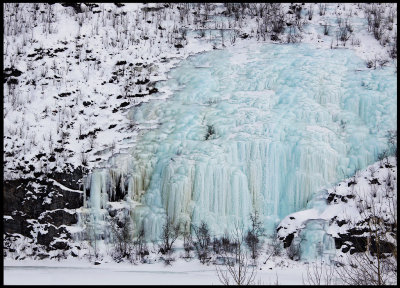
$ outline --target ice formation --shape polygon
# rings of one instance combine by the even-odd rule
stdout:
[[[158,84],[159,91],[170,96],[167,100],[153,100],[137,107],[130,112],[131,120],[142,128],[135,144],[128,153],[117,155],[109,160],[110,168],[97,169],[86,181],[91,193],[87,203],[93,214],[101,215],[109,202],[124,198],[131,207],[132,217],[137,225],[143,223],[147,239],[157,239],[167,214],[176,223],[181,223],[182,228],[189,229],[190,224],[198,225],[204,219],[214,234],[219,235],[232,230],[236,221],[248,226],[248,216],[255,208],[260,212],[266,229],[270,232],[282,218],[291,213],[305,208],[315,193],[375,161],[378,154],[386,148],[385,131],[397,128],[397,98],[396,75],[392,67],[374,70],[367,69],[363,60],[355,56],[354,52],[344,49],[325,50],[306,44],[287,45],[259,44],[254,46],[229,48],[191,56],[170,72],[168,80]],[[322,223],[309,223],[315,227]]]
[[[389,157],[368,166],[363,170],[358,170],[355,175],[335,185],[316,194],[304,210],[290,214],[281,221],[278,228],[278,237],[282,239],[292,235],[292,242],[300,248],[301,254],[301,259],[308,261],[322,257],[326,261],[334,260],[337,255],[335,246],[343,252],[352,250],[354,245],[351,239],[336,241],[344,235],[348,234],[350,229],[354,231],[361,231],[361,233],[352,232],[355,237],[364,235],[363,230],[368,228],[365,220],[373,215],[377,215],[383,218],[387,223],[393,223],[396,219],[396,213],[392,205],[396,203],[397,195],[397,163],[395,157]],[[388,237],[389,241],[395,241]]]

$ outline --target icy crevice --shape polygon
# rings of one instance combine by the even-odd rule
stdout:
[[[255,208],[261,212],[267,231],[271,231],[280,219],[291,213],[305,208],[314,193],[375,161],[379,152],[386,148],[385,134],[388,129],[395,129],[397,100],[396,76],[392,68],[359,71],[365,64],[349,50],[328,50],[316,49],[309,45],[262,45],[258,44],[201,54],[189,58],[170,73],[170,80],[158,84],[158,89],[172,96],[166,100],[155,100],[137,107],[130,112],[131,120],[142,127],[156,126],[156,128],[141,130],[134,147],[126,154],[117,155],[109,160],[110,168],[94,171],[87,182],[90,192],[89,205],[94,213],[98,213],[119,193],[119,197],[142,203],[131,210],[137,225],[143,223],[148,239],[157,239],[166,214],[188,230],[191,224],[197,225],[203,220],[207,221],[213,233],[218,235],[232,230],[236,221],[247,225],[248,216]],[[212,137],[206,138],[209,125],[215,129]],[[197,68],[206,64],[208,68]]]

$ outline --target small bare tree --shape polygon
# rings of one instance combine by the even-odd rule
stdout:
[[[271,252],[272,256],[280,256],[282,252],[282,244],[280,240],[279,242],[278,235],[276,229],[274,229],[274,232],[272,236],[271,247]]]
[[[308,20],[310,20],[311,22],[313,15],[313,5],[315,4],[311,3],[310,4],[307,11]]]
[[[163,226],[162,231],[160,253],[165,254],[171,251],[174,243],[179,236],[179,224],[173,225],[172,220],[167,214],[166,220]]]
[[[262,226],[262,222],[260,218],[259,213],[256,209],[249,217],[251,222],[251,224],[250,229],[249,229],[245,238],[245,241],[248,246],[249,247],[251,252],[251,256],[254,260],[258,257],[261,241],[260,237],[264,234],[264,230]]]
[[[143,226],[143,224],[137,233],[137,236],[133,243],[135,251],[136,257],[143,261],[145,256],[148,255],[149,255],[148,249],[145,240],[145,231]]]
[[[199,259],[203,265],[204,264],[211,258],[209,257],[211,237],[208,226],[206,222],[202,221],[199,227],[192,225],[192,229],[193,229],[196,241],[195,240],[194,246],[198,255]]]
[[[253,285],[255,280],[256,272],[256,265],[250,264],[250,260],[246,250],[244,246],[244,237],[243,228],[240,228],[239,225],[235,225],[235,230],[233,234],[232,239],[236,244],[235,255],[235,261],[224,261],[225,271],[220,267],[216,266],[216,270],[218,278],[222,284],[226,285],[230,285],[231,283],[235,285]],[[225,260],[230,258],[226,254],[226,252],[222,252]]]
[[[99,257],[98,236],[96,232],[95,222],[94,222],[92,218],[91,221],[86,223],[86,236],[88,240],[89,246],[89,261],[93,261],[97,260]],[[94,260],[93,259],[94,256]]]
[[[321,16],[325,15],[327,7],[327,4],[325,3],[321,3],[318,5],[319,9],[319,15]]]
[[[132,221],[130,217],[129,213],[125,213],[122,220],[117,217],[111,218],[109,223],[111,228],[113,240],[114,247],[113,248],[112,255],[113,259],[117,261],[121,261],[125,258],[131,260],[132,252],[133,248],[132,225]]]
[[[324,31],[323,29],[324,35],[329,35],[329,31],[330,25],[329,27],[328,23],[325,22],[323,25]]]
[[[319,262],[320,263],[315,262],[307,265],[307,275],[305,280],[303,276],[303,285],[331,285],[336,284],[335,273],[335,269],[333,265],[324,265],[324,264],[321,258]]]
[[[187,260],[191,259],[192,258],[191,253],[192,250],[194,249],[192,236],[191,236],[190,232],[186,232],[188,233],[184,233],[183,237],[184,241],[183,245],[185,252],[184,258]]]
[[[349,18],[343,19],[338,17],[337,19],[338,29],[336,34],[337,40],[337,44],[339,40],[342,41],[343,45],[344,46],[345,46],[347,41],[349,40],[352,35],[353,29],[350,22]]]

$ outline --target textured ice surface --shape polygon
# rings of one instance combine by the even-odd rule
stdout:
[[[89,206],[98,213],[115,194],[117,185],[127,195],[126,199],[140,202],[131,213],[137,224],[143,223],[147,236],[152,239],[158,238],[167,211],[175,223],[181,222],[188,229],[190,223],[198,225],[202,219],[210,225],[212,232],[218,235],[232,230],[236,220],[247,226],[248,215],[255,209],[260,210],[268,232],[286,215],[304,208],[317,191],[374,162],[379,154],[386,146],[385,131],[397,128],[397,79],[393,68],[366,70],[364,61],[345,49],[330,50],[318,49],[306,44],[292,45],[259,44],[252,46],[214,51],[190,57],[170,73],[169,80],[159,83],[159,91],[171,94],[168,100],[154,100],[133,109],[129,115],[137,125],[150,128],[141,131],[130,153],[110,158],[111,169],[100,169],[94,172],[88,182],[91,188]]]
[[[302,243],[300,243],[300,254],[302,259],[317,259],[321,258],[327,260],[328,262],[334,258],[335,254],[335,243],[333,238],[328,234],[326,232],[328,228],[329,221],[321,219],[311,219],[306,221],[305,226],[300,232],[299,239],[302,239]]]

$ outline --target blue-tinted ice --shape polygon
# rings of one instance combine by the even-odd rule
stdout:
[[[248,216],[254,209],[258,209],[269,233],[284,216],[304,208],[315,193],[375,161],[378,154],[386,148],[385,133],[390,129],[397,129],[397,77],[392,67],[374,70],[367,69],[363,60],[347,49],[327,50],[304,44],[290,45],[260,44],[256,46],[214,51],[190,57],[169,74],[170,80],[158,84],[159,91],[173,91],[168,100],[153,100],[131,111],[132,121],[150,129],[142,131],[129,155],[120,155],[109,160],[114,168],[95,171],[88,182],[91,186],[89,206],[97,213],[104,207],[115,189],[118,177],[122,176],[121,188],[128,194],[127,199],[142,203],[134,207],[132,214],[136,224],[143,222],[148,239],[157,239],[167,213],[175,223],[181,222],[188,230],[190,223],[198,225],[202,219],[208,223],[213,233],[220,235],[233,230],[236,221],[248,225]]]

